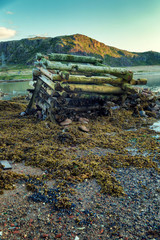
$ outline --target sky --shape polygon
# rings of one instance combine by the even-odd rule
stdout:
[[[160,0],[0,0],[0,41],[18,40],[24,38],[39,36],[52,37],[75,34],[77,33],[85,35],[95,39],[107,45],[134,52],[155,51],[160,52]]]

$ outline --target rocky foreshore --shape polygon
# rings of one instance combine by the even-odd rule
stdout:
[[[7,101],[0,101],[0,159],[9,161],[12,166],[12,171],[0,169],[0,190],[3,194],[0,198],[2,203],[0,207],[0,239],[48,239],[81,240],[118,239],[125,240],[129,239],[144,240],[154,239],[158,240],[160,236],[159,195],[159,163],[160,155],[159,144],[160,138],[159,134],[149,127],[153,123],[159,119],[160,107],[159,97],[147,89],[139,89],[139,93],[126,96],[122,99],[116,97],[108,100],[108,110],[104,117],[90,111],[88,115],[68,116],[67,124],[59,124],[44,120],[42,111],[35,111],[35,116],[20,116],[20,113],[25,111],[27,102],[24,98]]]

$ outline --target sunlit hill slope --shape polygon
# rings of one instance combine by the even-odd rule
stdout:
[[[160,53],[151,51],[141,53],[131,52],[106,45],[102,43],[84,35],[78,34],[67,36],[61,36],[53,38],[49,37],[50,38],[38,37],[25,39],[13,41],[0,42],[0,55],[4,53],[6,63],[11,64],[33,64],[35,57],[35,53],[40,52],[46,54],[54,52],[57,53],[67,53],[79,55],[90,56],[96,56],[102,58],[105,64],[112,66],[125,66],[148,65],[156,65],[160,64]]]

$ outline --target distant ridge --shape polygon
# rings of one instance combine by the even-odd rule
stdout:
[[[32,64],[34,61],[36,52],[40,52],[46,54],[54,52],[57,53],[66,53],[78,55],[90,56],[101,57],[105,64],[112,66],[125,66],[148,65],[160,65],[160,53],[151,51],[139,53],[135,52],[131,52],[124,50],[119,49],[115,47],[109,46],[96,40],[81,34],[75,34],[73,35],[61,36],[53,38],[49,37],[37,37],[19,40],[12,41],[0,42],[0,57],[3,51],[6,59],[6,63],[13,64]]]

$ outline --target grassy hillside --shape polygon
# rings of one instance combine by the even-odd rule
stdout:
[[[32,79],[32,66],[27,66],[19,64],[20,65],[9,65],[5,67],[1,68],[0,69],[0,80],[7,80],[5,81],[11,80]]]
[[[48,38],[40,37],[18,40],[16,41],[0,42],[0,55],[4,53],[6,60],[6,64],[24,64],[26,65],[33,64],[36,53],[39,52],[46,54],[54,52],[57,53],[69,53],[79,55],[91,56],[95,56],[99,57],[103,59],[105,64],[113,66],[123,66],[146,65],[154,65],[160,64],[160,53],[150,51],[150,52],[139,53],[126,51],[127,50],[123,50],[110,46],[108,46],[103,43],[97,41],[84,35],[78,34],[67,36],[63,36],[52,38]]]

